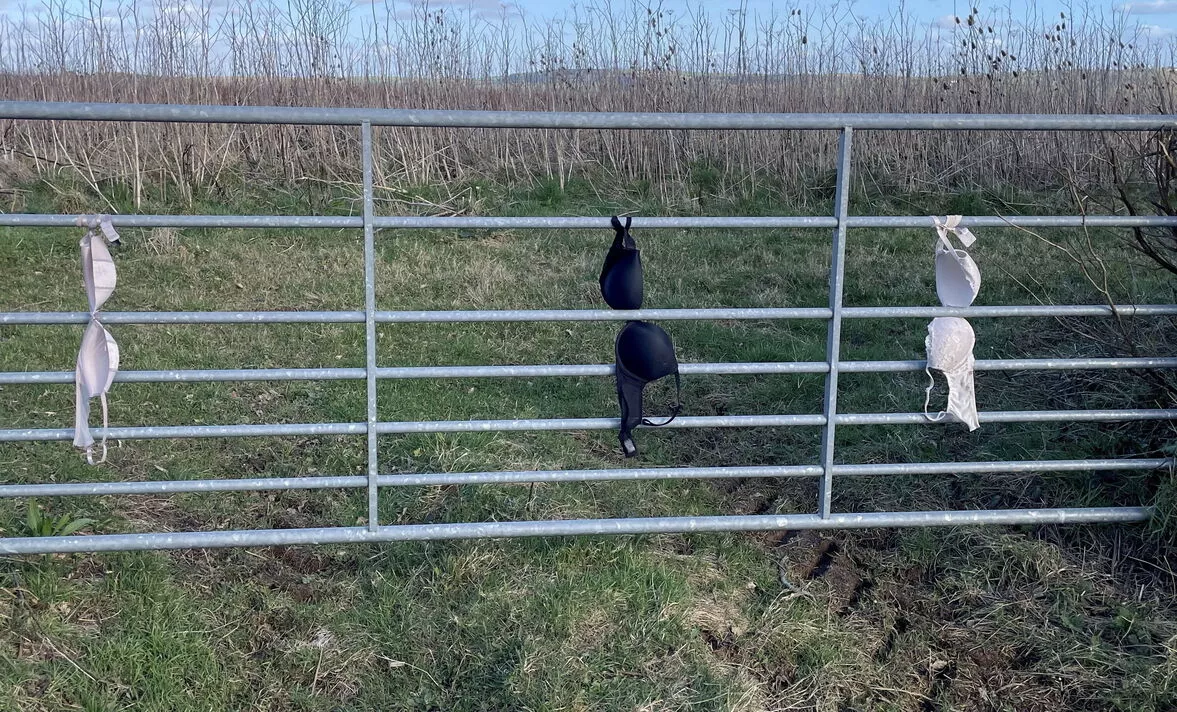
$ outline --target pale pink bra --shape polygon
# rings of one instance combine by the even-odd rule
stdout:
[[[119,366],[119,348],[113,337],[99,321],[99,311],[115,289],[117,278],[116,268],[106,243],[118,244],[119,237],[107,216],[98,218],[84,217],[79,219],[79,224],[88,228],[80,243],[83,276],[90,312],[90,320],[84,332],[76,363],[75,376],[75,446],[84,449],[87,461],[91,465],[105,463],[107,452],[105,431],[108,425],[108,410],[106,397]],[[102,458],[94,460],[94,439],[89,430],[90,400],[96,397],[101,401],[104,434],[101,442]]]

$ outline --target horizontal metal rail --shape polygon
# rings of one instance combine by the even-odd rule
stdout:
[[[1173,467],[1177,461],[1173,458],[1127,458],[1119,459],[1059,460],[919,463],[857,464],[835,465],[834,474],[845,476],[858,476],[948,474],[1009,474],[1049,472],[1128,471],[1153,470]]]
[[[0,103],[0,119],[111,121],[189,123],[289,124],[318,125],[433,127],[498,128],[698,130],[840,130],[847,127],[857,130],[970,130],[1151,131],[1177,127],[1177,118],[1169,115],[1088,114],[896,114],[812,113],[700,113],[492,111],[311,107],[244,106],[13,101]]]
[[[903,306],[883,307],[844,307],[842,314],[844,318],[859,319],[888,318],[933,318],[947,316],[986,318],[1009,317],[1095,317],[1118,316],[1168,316],[1177,315],[1177,305],[996,305],[992,306],[950,307]]]
[[[286,228],[290,229],[331,228],[363,228],[363,217],[340,216],[254,215],[153,215],[149,214],[121,215],[109,215],[113,227],[122,228],[215,228],[219,229],[242,228]],[[0,226],[11,227],[49,227],[72,228],[78,225],[79,220],[86,217],[82,215],[18,213],[0,214]]]
[[[118,427],[92,429],[96,437],[102,435],[114,439],[150,439],[332,435],[358,435],[367,433],[366,423],[323,423],[319,424],[261,424]],[[378,434],[553,431],[599,430],[617,429],[619,418],[553,418],[549,419],[519,419],[381,422],[375,426]],[[993,411],[980,413],[980,423],[1079,422],[1120,422],[1176,419],[1177,409],[1104,409],[1100,410],[1015,411]],[[816,426],[825,425],[826,419],[822,414],[782,414],[772,415],[680,416],[663,428],[727,428]],[[846,425],[942,424],[932,422],[922,413],[836,414],[835,424]],[[0,442],[27,442],[64,441],[73,439],[73,430],[65,428],[0,430]]]
[[[259,368],[255,369],[190,369],[135,371],[119,371],[114,382],[141,383],[181,383],[204,382],[352,380],[365,379],[365,368],[309,368],[301,369]],[[616,367],[611,364],[579,365],[512,365],[383,367],[375,369],[379,379],[583,377],[612,376]],[[1080,358],[1076,359],[989,359],[975,361],[975,369],[981,371],[1041,370],[1096,370],[1177,368],[1177,358]],[[828,371],[828,362],[757,362],[681,363],[679,367],[683,375],[821,374]],[[925,360],[899,360],[895,361],[841,361],[839,370],[846,373],[882,373],[923,371],[926,365]],[[73,371],[40,371],[36,372],[0,372],[0,385],[29,384],[73,384]]]
[[[115,376],[115,382],[128,383],[186,383],[209,382],[356,380],[365,378],[365,368],[259,368],[255,369],[192,369],[121,371]],[[36,372],[0,372],[0,385],[23,384],[74,384],[74,372]]]
[[[1040,216],[1012,215],[1008,216],[974,216],[962,217],[960,225],[972,228],[990,228],[1013,227],[1027,228],[1070,227],[1157,227],[1177,225],[1177,217],[1163,216],[1104,215]],[[935,227],[932,217],[908,216],[850,216],[846,224],[851,228],[886,228],[890,229]]]
[[[972,525],[997,525],[1092,524],[1148,521],[1153,511],[1146,507],[1105,507],[1098,508],[852,513],[833,513],[824,518],[814,514],[705,516],[559,520],[381,526],[374,530],[364,527],[219,531],[54,537],[0,538],[0,554],[31,554],[286,545],[363,543],[519,537],[691,533],[741,531],[846,529]]]
[[[112,225],[122,228],[240,228],[357,229],[363,226],[363,217],[343,216],[226,215],[138,215],[111,215]],[[372,223],[376,229],[479,229],[500,230],[509,229],[592,230],[610,229],[609,217],[496,216],[375,216]],[[634,217],[633,229],[828,229],[836,226],[837,218],[822,216],[683,216],[679,217]],[[960,223],[968,227],[1010,227],[1033,228],[1062,227],[1177,227],[1177,216],[1096,215],[1084,216],[1012,216],[965,216]],[[935,225],[932,216],[848,216],[846,223],[847,228],[931,228]],[[80,215],[19,213],[0,213],[0,227],[75,227]]]
[[[996,411],[980,412],[979,421],[986,424],[1009,423],[1076,422],[1122,422],[1177,419],[1177,409],[1111,409],[1099,410],[1084,410],[1024,411]],[[878,425],[923,424],[928,423],[927,415],[921,413],[876,413],[872,414],[840,414],[836,416],[836,423],[840,425]]]
[[[104,324],[277,324],[302,323],[324,324],[333,323],[364,323],[364,311],[292,311],[241,311],[171,312],[103,312],[102,319]],[[0,325],[60,325],[88,323],[89,316],[88,312],[1,312]]]
[[[532,471],[505,471],[450,473],[412,473],[379,475],[378,484],[383,487],[544,483],[678,479],[704,479],[770,477],[808,477],[821,475],[820,466],[737,466],[733,467],[697,467]],[[121,482],[109,483],[62,483],[19,485],[0,485],[0,497],[101,495],[110,494],[165,494],[178,492],[259,491],[298,489],[359,488],[367,485],[367,476],[328,476],[314,477]]]
[[[573,470],[550,470],[387,474],[377,477],[380,487],[597,482],[692,479],[820,477],[824,469],[818,465],[787,466],[680,467]],[[163,495],[181,493],[331,489],[358,489],[368,485],[368,476],[306,476],[288,477],[67,483],[0,484],[0,498],[66,496]],[[953,474],[1003,474],[1096,471],[1146,471],[1174,467],[1173,458],[1135,458],[1128,459],[910,463],[835,465],[833,472],[838,476],[859,476]]]
[[[377,311],[375,320],[380,323],[453,323],[508,322],[669,320],[741,320],[830,319],[832,311],[824,307],[798,308],[702,308],[619,310],[571,309],[535,310]],[[943,316],[978,317],[982,318],[1031,317],[1177,316],[1177,305],[997,305],[963,307],[897,306],[843,307],[842,317],[856,319],[889,318],[933,318]],[[103,324],[271,324],[294,323],[364,323],[363,311],[215,311],[211,312],[103,312]],[[0,325],[59,325],[88,323],[88,312],[0,312]]]
[[[122,439],[214,438],[219,437],[276,437],[299,436],[366,435],[366,423],[358,423],[274,424],[203,425],[93,428],[92,432],[99,438],[104,435],[109,438]],[[9,429],[0,431],[0,442],[36,442],[73,440],[73,429]]]

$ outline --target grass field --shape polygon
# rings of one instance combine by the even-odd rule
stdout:
[[[0,708],[16,710],[702,709],[725,710],[1164,710],[1177,706],[1177,627],[1169,530],[1159,526],[681,535],[65,556],[0,559]],[[362,307],[362,246],[359,231],[127,231],[117,257],[120,285],[107,310],[353,309]],[[381,232],[378,236],[378,301],[381,309],[599,308],[596,276],[611,232]],[[808,480],[742,480],[385,489],[380,502],[383,523],[813,511],[817,488]],[[646,267],[646,307],[826,305],[828,231],[637,231]],[[0,444],[0,479],[21,482],[363,473],[362,437],[117,442],[105,466],[88,468],[68,443]],[[955,425],[840,428],[841,462],[1156,456],[1172,439],[1171,424],[991,424],[972,434]],[[839,479],[834,506],[841,511],[1165,503],[1170,475],[1021,474]],[[115,326],[125,369],[363,366],[363,326]],[[363,421],[363,381],[301,383],[117,384],[111,395],[112,425]],[[366,516],[364,493],[316,492],[61,499],[36,503],[50,514],[92,518],[94,532],[354,525]],[[615,323],[380,325],[380,365],[609,363]],[[611,416],[616,408],[611,378],[384,380],[378,390],[381,420]],[[615,432],[384,436],[379,453],[385,473],[621,467]],[[826,209],[826,193],[728,202],[706,194],[666,206],[641,184],[600,191],[576,181],[516,189],[474,184],[465,194],[486,214],[781,214]],[[986,279],[978,304],[1105,302],[1076,262],[1024,230],[985,230],[973,251]],[[976,377],[981,410],[1172,406],[1134,372],[985,372]],[[83,309],[74,230],[0,230],[0,311]],[[807,464],[817,461],[817,428],[640,431],[641,465]],[[847,305],[934,304],[930,233],[924,231],[854,231],[848,245]],[[825,322],[666,322],[683,362],[824,360]],[[821,412],[822,376],[727,376],[684,379],[687,415]],[[977,358],[1111,355],[1111,325],[1050,319],[976,319]],[[1060,231],[1041,236],[1102,257],[1117,302],[1172,303],[1173,284],[1109,232]],[[0,370],[69,370],[80,328],[0,326]],[[932,214],[1052,209],[1023,195],[856,195],[851,210]],[[922,374],[844,375],[840,409],[846,412],[918,412],[924,401]],[[844,359],[921,359],[925,319],[846,323]],[[69,386],[2,386],[0,427],[69,427],[73,394]],[[251,195],[201,196],[183,212],[348,212],[351,196]],[[33,212],[94,210],[83,188],[30,185],[18,209]],[[1172,321],[1157,320],[1132,327],[1144,355],[1173,353]],[[25,501],[3,501],[0,522],[6,536],[25,535]],[[646,402],[669,403],[671,389],[659,383]],[[140,212],[169,211],[159,197]]]

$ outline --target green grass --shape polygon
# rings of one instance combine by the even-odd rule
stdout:
[[[1177,630],[1172,619],[1171,528],[1038,528],[833,533],[826,535],[677,535],[41,557],[0,560],[0,709],[288,710],[827,709],[1168,709],[1177,703]],[[362,249],[358,231],[127,231],[117,255],[120,285],[107,310],[360,309]],[[382,232],[378,236],[378,300],[380,309],[601,308],[596,282],[608,232]],[[816,489],[810,481],[742,480],[385,489],[380,500],[383,523],[813,511]],[[825,306],[829,249],[827,231],[637,231],[646,266],[646,306]],[[9,482],[86,481],[361,473],[367,456],[362,437],[115,442],[108,465],[88,468],[68,443],[0,444],[0,477]],[[1172,440],[1169,424],[991,424],[972,434],[955,425],[840,428],[841,462],[1154,456]],[[838,481],[834,504],[840,511],[1125,504],[1173,500],[1168,475],[1030,475],[861,478]],[[126,369],[363,366],[362,325],[115,326]],[[363,421],[364,382],[118,384],[110,394],[113,425]],[[50,515],[92,518],[97,532],[354,525],[367,515],[362,492],[313,492],[50,499],[39,503]],[[787,214],[826,210],[824,193],[791,197],[768,185],[734,201],[715,196],[714,171],[701,165],[681,202],[657,204],[648,186],[620,186],[604,194],[586,183],[545,182],[517,191],[482,183],[454,198],[428,187],[397,193],[487,214],[732,213]],[[616,323],[380,325],[380,365],[608,363]],[[609,378],[384,380],[378,391],[382,421],[612,416],[617,406]],[[382,472],[624,467],[613,432],[415,435],[380,438]],[[1022,230],[983,230],[974,251],[984,275],[981,303],[1101,303],[1104,298],[1060,252]],[[0,311],[82,309],[74,230],[0,230]],[[1171,406],[1157,389],[1129,372],[984,373],[976,378],[983,410]],[[640,465],[802,464],[817,461],[817,428],[642,430]],[[924,231],[854,231],[847,246],[847,305],[933,304],[932,236]],[[826,326],[820,322],[665,322],[683,362],[824,360]],[[687,415],[821,412],[821,376],[687,377],[684,395]],[[1079,321],[976,319],[978,359],[1112,354],[1107,326]],[[72,327],[0,327],[0,370],[70,370],[80,329]],[[242,185],[196,196],[183,212],[346,212],[351,195],[264,192]],[[1118,302],[1172,302],[1172,283],[1106,231],[1091,234]],[[914,412],[923,407],[924,374],[844,375],[840,406],[844,412]],[[842,354],[848,359],[917,359],[923,352],[925,320],[847,321]],[[73,394],[70,386],[2,386],[0,427],[70,427]],[[855,196],[854,211],[926,213],[1001,211],[1026,196]],[[83,191],[61,182],[55,191],[33,186],[21,210],[93,210]],[[1144,354],[1172,353],[1172,323],[1159,320],[1135,333]],[[3,535],[23,536],[25,502],[0,501]],[[660,383],[647,396],[655,414],[674,396]],[[150,196],[142,212],[169,211],[165,197]],[[1081,246],[1082,233],[1057,231],[1047,237]],[[127,195],[112,188],[112,199],[125,211]]]

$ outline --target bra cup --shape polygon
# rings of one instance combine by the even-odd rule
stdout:
[[[641,308],[643,300],[643,274],[639,249],[618,248],[610,251],[605,267],[600,277],[600,285],[603,297],[611,308],[619,310],[633,310]]]
[[[102,238],[87,235],[80,243],[82,257],[83,279],[87,293],[90,311],[94,312],[101,308],[114,291],[117,281],[116,269],[111,255]]]
[[[75,431],[74,444],[79,447],[90,447],[94,442],[89,429],[90,399],[104,396],[109,390],[119,367],[119,348],[112,335],[96,320],[92,319],[85,329],[75,368]]]
[[[925,340],[928,367],[947,373],[953,373],[970,367],[972,360],[972,352],[975,342],[975,333],[967,320],[959,317],[939,317],[932,320],[928,327],[928,335]]]
[[[975,400],[973,347],[975,343],[975,333],[967,320],[957,317],[941,317],[933,320],[929,326],[925,343],[927,350],[927,368],[942,371],[948,383],[948,400],[946,412],[959,422],[966,424],[971,432],[979,427],[979,423]],[[932,389],[931,384],[928,388],[929,397]]]
[[[672,340],[667,332],[657,325],[647,322],[633,321],[626,324],[617,337],[615,352],[618,366],[631,376],[646,383],[678,372],[678,365]]]
[[[623,224],[618,217],[614,216],[610,220],[616,234],[607,253],[599,278],[599,282],[603,298],[611,308],[619,310],[635,310],[641,308],[643,300],[643,273],[639,249],[629,230],[631,221],[628,217]]]
[[[75,381],[87,398],[91,398],[105,392],[113,378],[113,374],[117,367],[118,352],[116,348],[112,365],[110,347],[114,340],[97,320],[91,320],[84,331],[82,342],[76,364]]]
[[[966,307],[971,305],[979,292],[981,280],[979,269],[974,261],[966,251],[958,249],[949,250],[941,248],[936,250],[935,259],[936,286],[939,299],[944,306],[957,307]]]

